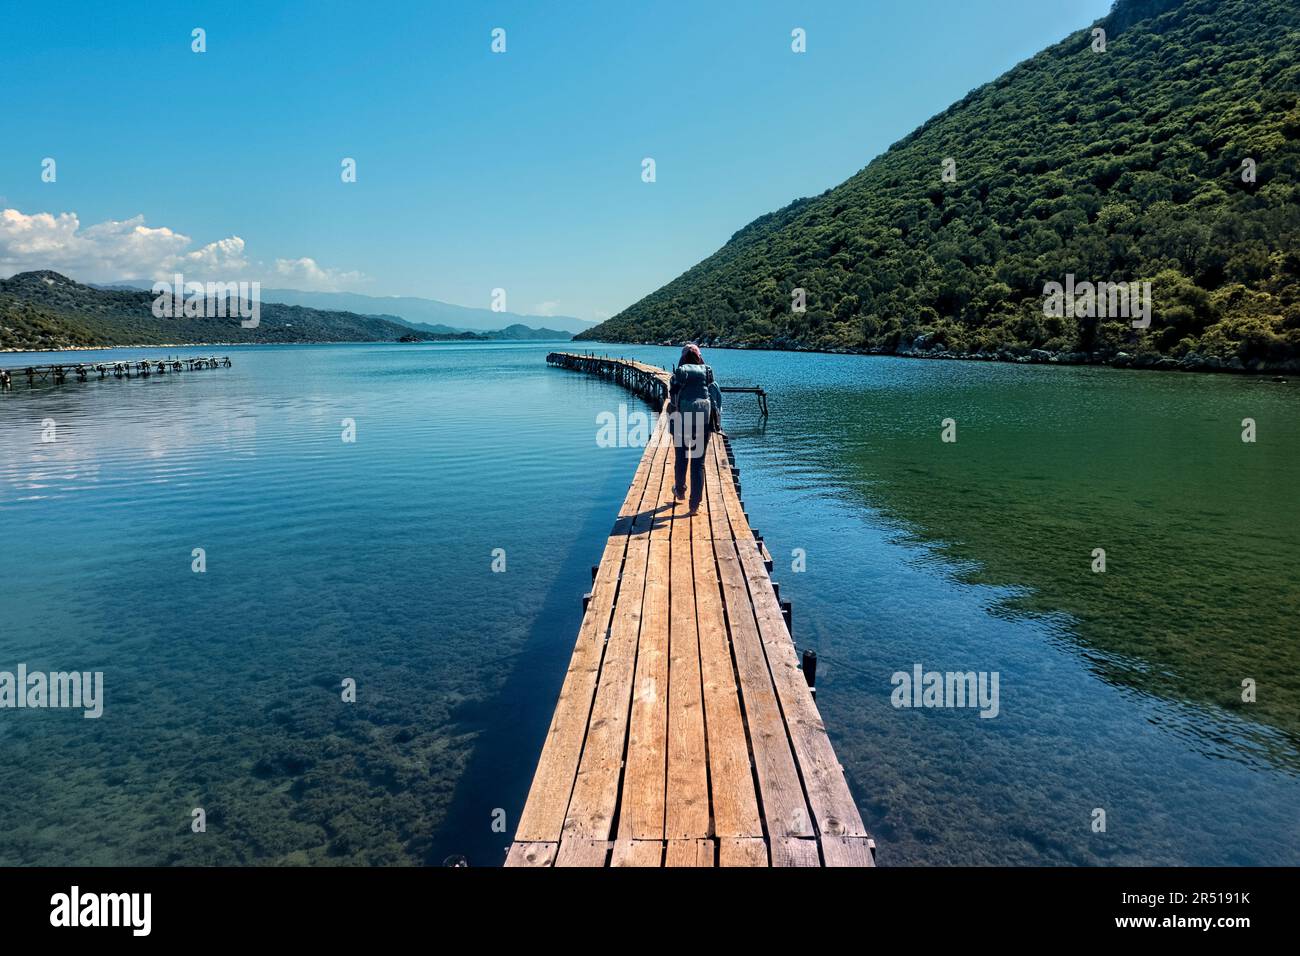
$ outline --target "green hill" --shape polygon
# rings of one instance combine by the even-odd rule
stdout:
[[[1121,0],[1097,26],[1107,30],[1106,52],[1094,52],[1091,25],[973,92],[895,145],[842,185],[757,219],[706,260],[578,339],[632,342],[695,340],[716,345],[1090,361],[1190,367],[1300,368],[1300,5],[1294,0]],[[1151,325],[1136,332],[1126,319],[1045,316],[1044,287],[1069,275],[1081,282],[1151,281]],[[806,312],[792,311],[792,291],[806,289]],[[955,159],[956,182],[944,182],[942,163]],[[1241,178],[1246,159],[1257,164],[1254,183]]]
[[[0,350],[22,350],[164,344],[400,341],[428,341],[461,336],[442,336],[416,330],[389,318],[271,303],[260,304],[260,325],[245,330],[237,318],[156,318],[151,310],[155,297],[152,292],[125,288],[104,289],[83,285],[53,271],[21,273],[0,282]]]

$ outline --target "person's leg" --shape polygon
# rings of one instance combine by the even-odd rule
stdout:
[[[707,452],[709,434],[706,415],[703,425],[696,434],[695,457],[691,459],[690,510],[697,510],[703,498],[705,482],[705,456]]]
[[[686,487],[686,448],[680,424],[670,425],[673,434],[674,452],[674,495],[680,499],[685,493]]]

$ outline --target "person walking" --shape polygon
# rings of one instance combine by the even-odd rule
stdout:
[[[722,397],[712,369],[704,362],[699,346],[688,342],[682,350],[678,365],[671,378],[669,394],[669,422],[674,444],[674,493],[677,500],[683,500],[687,490],[686,475],[689,461],[690,482],[689,515],[696,515],[703,496],[705,479],[705,458],[710,432],[721,431]]]

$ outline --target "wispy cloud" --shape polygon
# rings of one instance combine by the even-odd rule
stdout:
[[[150,228],[142,215],[83,226],[76,212],[26,214],[14,208],[0,209],[0,277],[31,270],[48,269],[58,271],[80,281],[103,282],[124,279],[163,279],[180,270],[196,279],[229,280],[235,278],[287,284],[313,291],[339,291],[365,282],[363,273],[322,267],[314,258],[275,259],[272,265],[247,258],[244,239],[235,235],[195,248],[192,238],[164,226]]]

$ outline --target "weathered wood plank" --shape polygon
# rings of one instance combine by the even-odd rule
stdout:
[[[662,455],[662,466],[656,466],[660,481],[651,513],[650,535],[652,540],[668,541],[674,530],[675,516],[678,511],[684,515],[685,507],[678,509],[672,489],[674,479],[673,472],[673,450],[670,443],[665,443],[658,453]],[[668,434],[665,429],[662,434]]]
[[[823,721],[809,690],[769,579],[757,552],[737,542],[738,555],[743,566],[750,598],[763,640],[764,650],[817,829],[821,834],[863,836],[867,834]]]
[[[626,545],[626,538],[616,538],[608,543],[593,586],[591,601],[585,614],[517,831],[515,840],[530,842],[557,842],[560,837],[578,766],[605,648],[605,636],[609,627]]]
[[[731,475],[731,462],[721,441],[709,443],[714,452],[714,465],[718,468],[723,499],[730,526],[731,536],[738,541],[753,541],[753,534],[744,515]]]
[[[817,841],[813,839],[802,839],[786,837],[776,837],[771,840],[772,867],[821,867]]]
[[[509,867],[549,867],[554,865],[558,844],[553,842],[531,843],[514,842],[510,847],[505,865]]]
[[[722,838],[719,842],[719,867],[769,867],[768,847],[765,840],[758,837],[749,838]]]
[[[647,447],[645,454],[653,455],[647,488],[639,511],[634,517],[630,531],[633,538],[649,536],[651,532],[657,528],[662,529],[667,521],[664,505],[665,468],[671,470],[671,447],[666,443],[657,439]],[[655,431],[655,436],[663,435],[663,426],[659,425]],[[668,501],[673,500],[669,492]],[[661,423],[665,416],[660,415]],[[667,483],[671,485],[670,475]]]
[[[650,541],[640,628],[619,820],[619,839],[658,840],[664,838],[669,678],[668,672],[670,540],[652,537]]]
[[[656,840],[631,840],[619,839],[614,842],[610,866],[615,867],[659,867],[663,865],[663,842]]]
[[[607,862],[610,845],[609,841],[579,838],[567,838],[561,842],[554,866],[559,867],[574,867],[603,868]]]
[[[710,806],[708,792],[708,752],[706,743],[701,665],[694,580],[691,524],[678,521],[671,540],[670,600],[670,647],[668,729],[668,753],[665,834],[668,839],[700,838],[710,836]]]
[[[821,842],[826,867],[876,867],[875,857],[873,851],[874,841],[866,837],[844,837],[822,835]]]
[[[665,867],[713,867],[715,863],[715,853],[714,842],[709,839],[668,840]]]
[[[620,511],[620,521],[629,521],[629,527],[609,538],[593,584],[592,597],[579,630],[579,634],[516,835],[518,841],[559,841],[579,763],[613,612],[614,598],[619,587],[630,525],[648,491],[654,452],[647,447]],[[663,424],[661,419],[655,432],[662,432]]]
[[[723,614],[721,591],[713,556],[713,541],[707,538],[693,544],[697,620],[714,832],[718,837],[761,837],[763,833],[735,671],[733,667],[729,635]]]
[[[563,829],[564,838],[608,839],[617,803],[619,780],[623,764],[625,738],[629,716],[637,644],[639,635],[649,542],[644,538],[631,538],[628,543],[618,599],[587,729],[587,736]]]
[[[814,832],[772,680],[760,640],[742,571],[732,542],[715,540],[714,546],[751,748],[758,780],[762,812],[769,836],[812,836]]]

